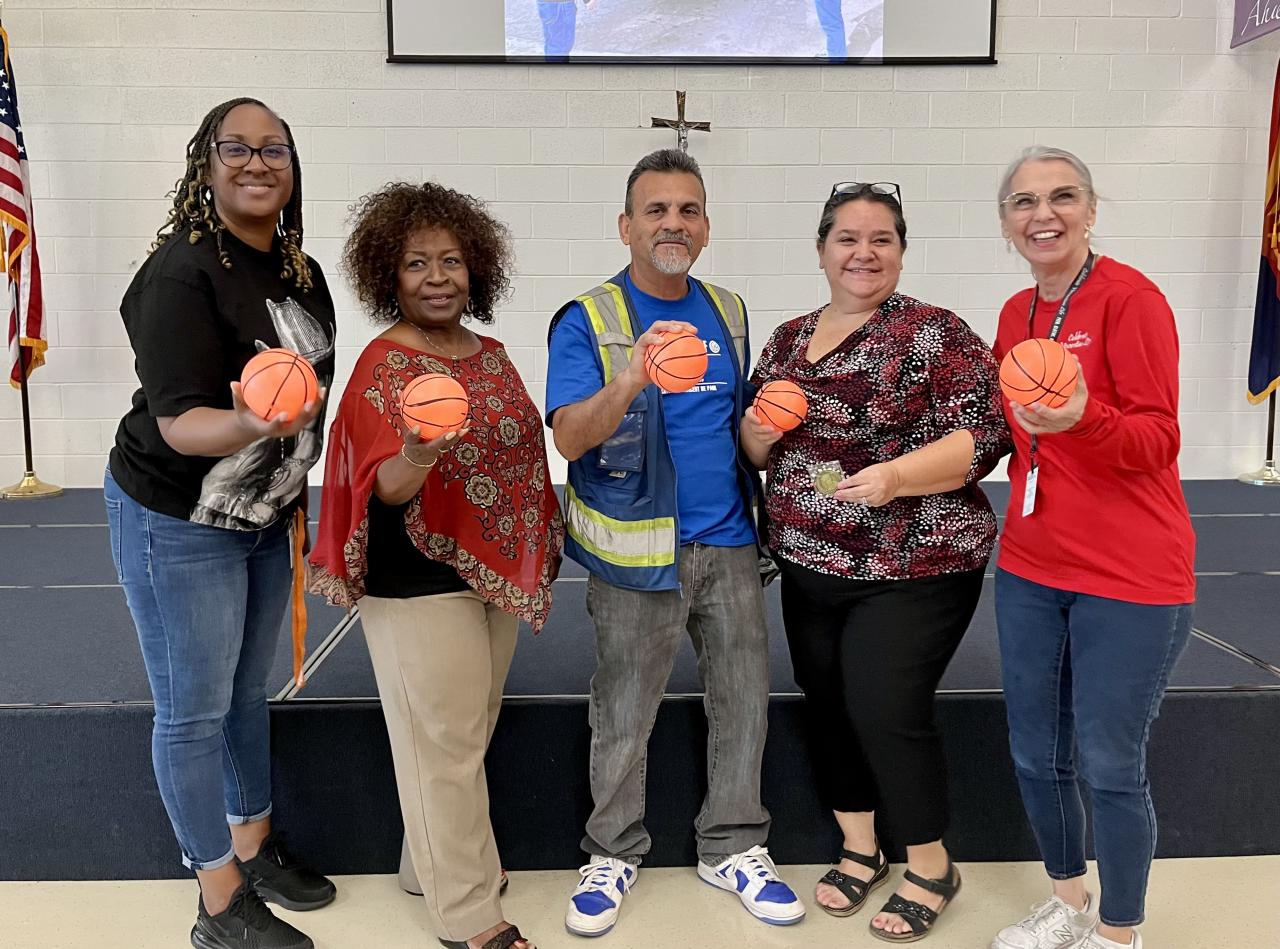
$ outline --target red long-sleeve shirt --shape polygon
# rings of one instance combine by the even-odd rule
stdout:
[[[1102,257],[1074,297],[1058,338],[1080,361],[1089,396],[1082,419],[1070,431],[1038,436],[1039,471],[1034,513],[1022,517],[1031,438],[1004,406],[1016,445],[1009,464],[1011,493],[998,564],[1001,568],[1033,582],[1074,592],[1146,604],[1178,604],[1195,600],[1194,537],[1176,464],[1181,439],[1178,421],[1178,341],[1174,316],[1162,292],[1136,269]],[[1030,334],[1027,314],[1033,292],[1028,288],[1009,299],[1002,309],[994,352],[998,360],[1022,339],[1047,336],[1060,302],[1039,301]]]

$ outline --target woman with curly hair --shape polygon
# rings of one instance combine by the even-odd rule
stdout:
[[[351,373],[331,433],[311,588],[339,606],[359,606],[386,718],[407,840],[433,926],[444,946],[474,949],[530,949],[530,943],[501,916],[499,859],[490,820],[484,758],[496,721],[521,618],[539,632],[547,617],[562,547],[563,525],[548,474],[542,420],[500,341],[469,330],[464,322],[492,323],[495,304],[509,289],[510,241],[506,228],[487,213],[481,201],[434,183],[396,183],[360,200],[343,256],[344,267],[374,322],[389,325],[365,347]],[[464,430],[425,441],[418,427],[402,416],[401,394],[407,382],[424,373],[447,374],[465,387],[471,412]]]
[[[302,251],[301,170],[290,127],[258,100],[240,98],[211,109],[187,147],[187,171],[176,185],[169,217],[120,304],[141,385],[119,427],[103,485],[115,567],[136,627],[155,705],[152,750],[157,783],[186,864],[197,875],[201,896],[191,943],[200,949],[307,949],[313,941],[266,909],[263,898],[294,910],[315,909],[334,900],[334,885],[290,858],[271,829],[272,810],[267,681],[291,591],[291,538],[301,561],[307,471],[320,458],[323,394],[293,418],[262,419],[246,407],[237,381],[245,364],[263,347],[287,347],[310,359],[323,386],[334,373],[335,309],[319,266]]]

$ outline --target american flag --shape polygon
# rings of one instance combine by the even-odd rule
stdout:
[[[44,337],[43,305],[39,264],[31,203],[31,191],[26,150],[19,118],[17,96],[9,54],[10,46],[8,33],[0,26],[0,44],[3,50],[3,68],[0,72],[0,221],[3,225],[3,239],[10,300],[7,335],[11,384],[18,387],[21,378],[19,359],[25,355],[27,373],[43,364],[47,343]]]

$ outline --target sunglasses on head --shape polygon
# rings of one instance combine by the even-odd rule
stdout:
[[[891,197],[901,206],[901,192],[898,184],[890,182],[875,182],[867,183],[850,181],[837,183],[833,186],[829,200],[839,195],[859,196],[863,194],[870,193]]]

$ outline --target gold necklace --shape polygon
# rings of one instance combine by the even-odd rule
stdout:
[[[432,351],[438,354],[447,356],[456,362],[463,357],[450,353],[444,353],[442,350],[421,327],[402,317],[400,321],[415,329],[425,340],[430,347]]]

